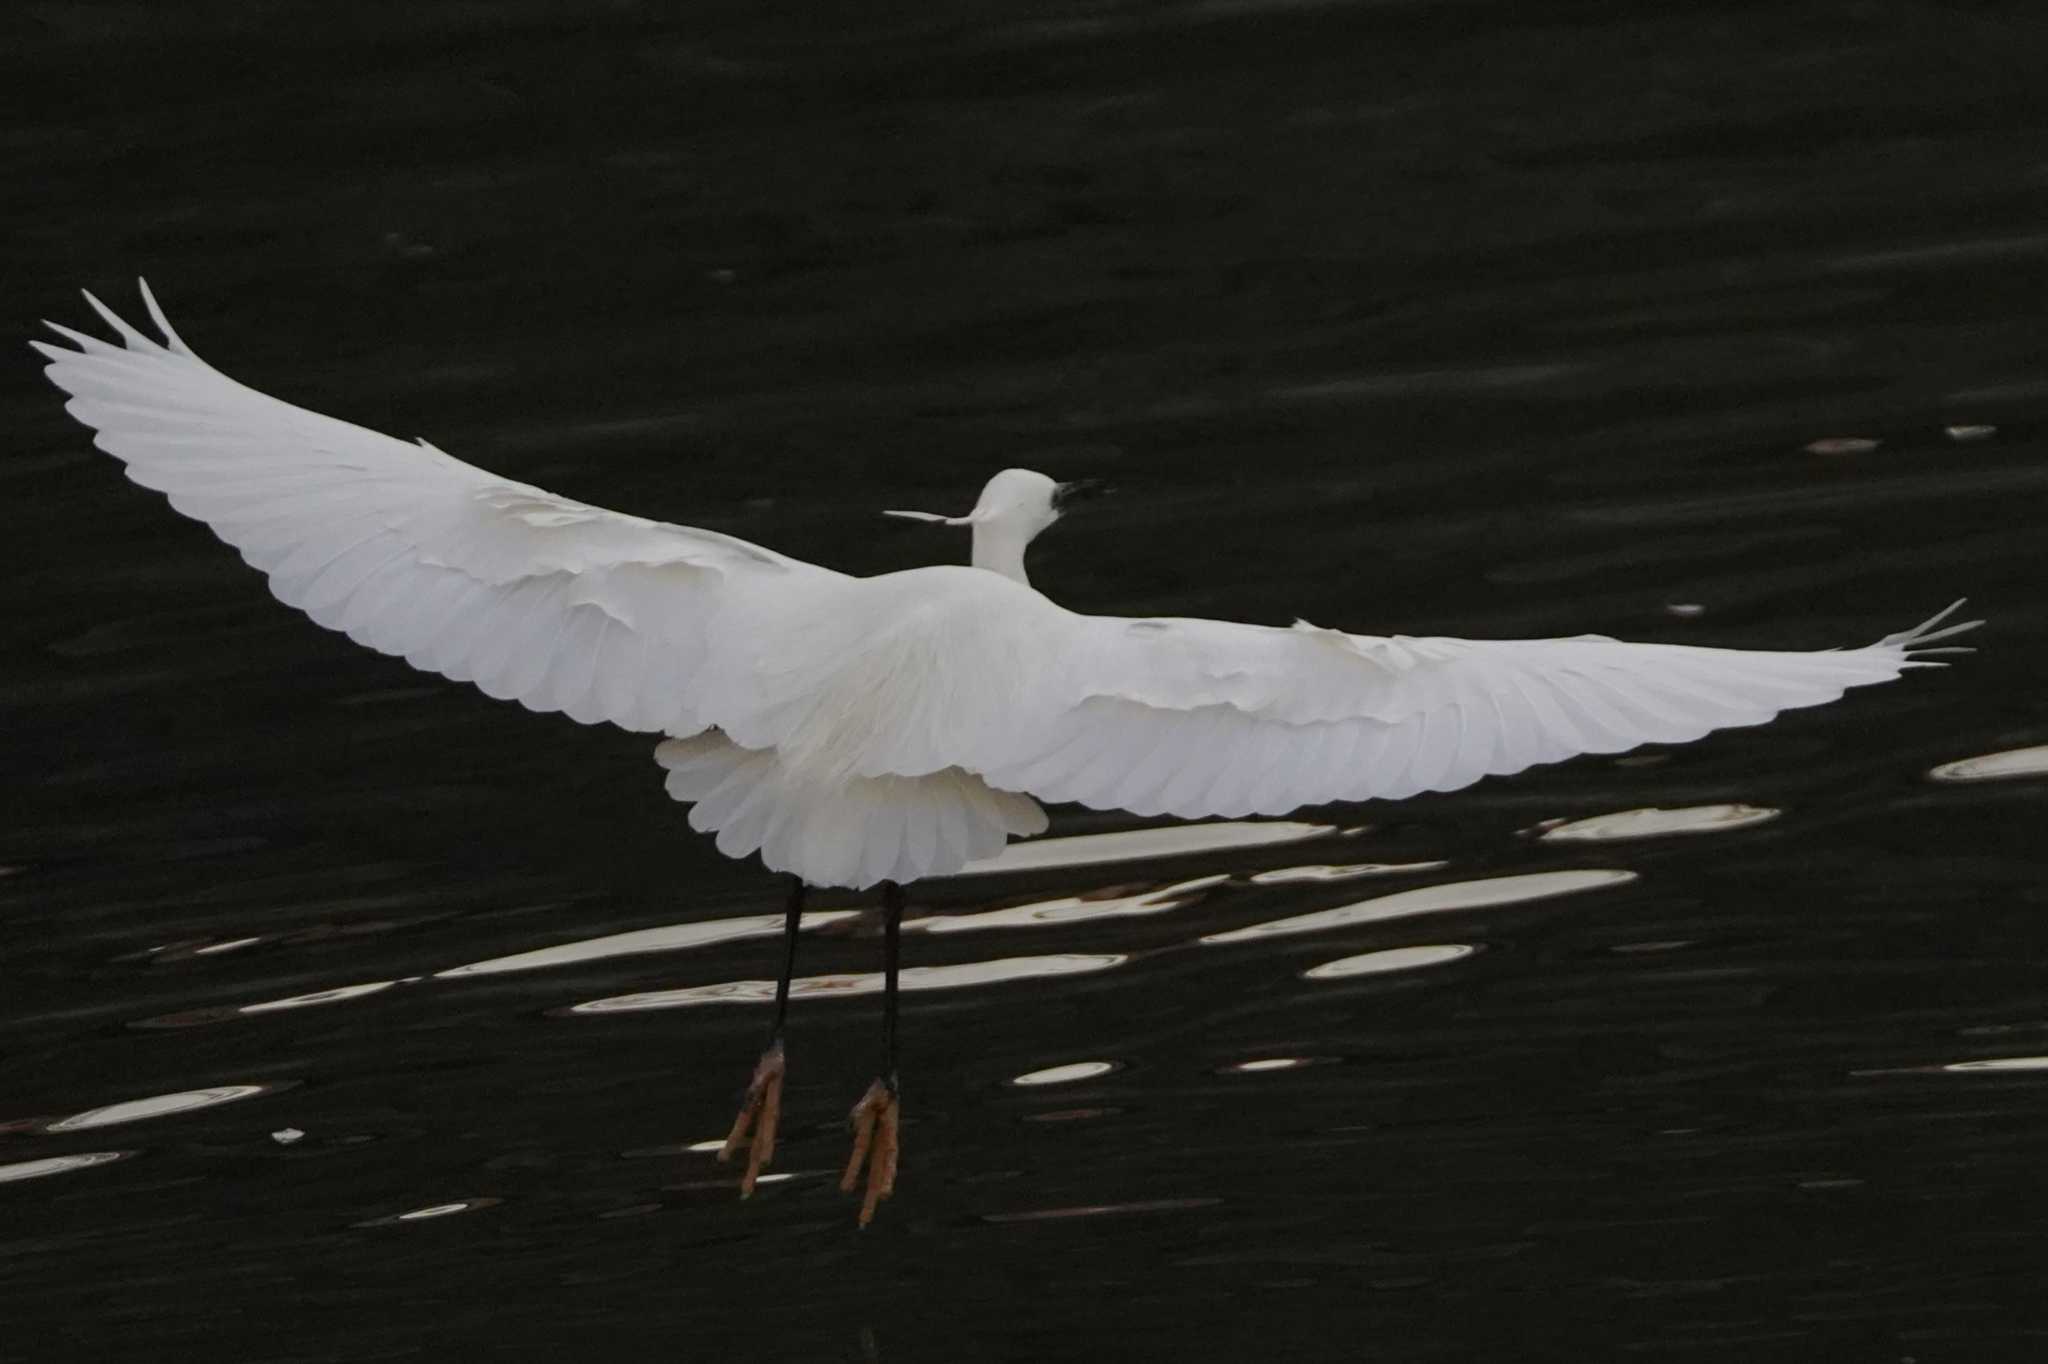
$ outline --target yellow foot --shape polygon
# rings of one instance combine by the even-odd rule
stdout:
[[[785,1066],[784,1047],[778,1038],[761,1056],[734,1124],[717,1158],[722,1162],[729,1161],[747,1139],[750,1126],[753,1130],[746,1168],[740,1183],[740,1194],[743,1199],[752,1195],[759,1173],[773,1161]]]
[[[863,1228],[869,1224],[880,1201],[893,1193],[899,1153],[900,1104],[893,1080],[876,1079],[850,1113],[855,1132],[853,1150],[841,1182],[842,1192],[852,1192],[859,1183],[864,1160],[866,1164],[866,1189],[857,1224]]]

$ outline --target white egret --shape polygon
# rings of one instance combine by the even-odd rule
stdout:
[[[1743,651],[1581,637],[1498,641],[1356,635],[1303,623],[1278,628],[1196,619],[1099,617],[1067,611],[1029,586],[1024,551],[1060,514],[1064,485],[1022,468],[997,473],[967,516],[893,513],[972,528],[972,562],[854,578],[713,532],[601,509],[488,473],[437,450],[304,410],[238,383],[195,356],[143,285],[143,300],[163,340],[150,339],[86,295],[121,345],[51,324],[75,349],[35,341],[72,414],[142,483],[239,550],[283,602],[373,648],[531,708],[654,734],[668,791],[728,857],[753,855],[792,878],[774,1026],[723,1156],[750,1140],[745,1192],[773,1154],[784,1062],[782,1036],[805,886],[881,887],[886,910],[885,1057],[859,1106],[848,1189],[868,1164],[862,1224],[893,1186],[897,1144],[895,990],[904,883],[949,872],[1047,827],[1040,799],[1178,817],[1278,815],[1303,805],[1444,791],[1565,757],[1694,739],[1893,678],[1976,621],[1936,628],[1949,613],[1861,648],[1818,652]]]

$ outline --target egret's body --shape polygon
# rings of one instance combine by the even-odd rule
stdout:
[[[1629,644],[1599,637],[1512,641],[1360,636],[1327,629],[1081,615],[1057,605],[1029,586],[1024,549],[1057,518],[1061,484],[1026,469],[998,473],[967,517],[897,514],[973,527],[972,563],[855,578],[713,532],[603,510],[488,474],[439,451],[296,408],[235,382],[195,357],[143,291],[164,342],[151,341],[91,299],[124,346],[58,328],[78,349],[36,343],[73,412],[137,480],[209,526],[266,574],[277,597],[364,644],[535,709],[656,734],[668,790],[729,856],[751,855],[811,886],[885,887],[893,936],[902,883],[955,870],[1047,825],[1039,799],[1178,816],[1281,814],[1303,805],[1445,790],[1577,754],[1688,740],[1897,677],[1930,642],[1971,627],[1927,624],[1859,649],[1806,653]],[[760,1113],[750,1177],[772,1148],[782,1057],[778,1029],[734,1138]],[[875,1160],[894,1172],[894,1074],[861,1105],[877,1131]]]

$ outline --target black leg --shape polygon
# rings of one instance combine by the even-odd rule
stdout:
[[[806,888],[801,878],[792,876],[784,923],[784,957],[776,994],[776,1011],[770,1043],[781,1040],[785,1024],[788,1001],[797,953],[797,945]]]
[[[865,1180],[865,1194],[858,1220],[861,1227],[868,1225],[879,1202],[892,1194],[900,1150],[900,1105],[897,1076],[897,1038],[900,935],[904,901],[903,887],[891,880],[881,883],[885,913],[884,1051],[881,1075],[873,1082],[853,1111],[854,1146],[840,1186],[850,1193]]]
[[[898,984],[900,960],[900,935],[905,899],[902,887],[893,881],[883,883],[885,920],[884,1077],[892,1093],[896,1091],[898,1070]]]
[[[748,1163],[740,1183],[742,1198],[751,1195],[761,1171],[773,1160],[785,1068],[785,1056],[783,1036],[806,887],[800,878],[793,877],[784,922],[784,958],[776,989],[776,1011],[768,1044],[756,1068],[732,1128],[718,1155],[721,1162],[732,1158],[744,1143],[748,1148]]]

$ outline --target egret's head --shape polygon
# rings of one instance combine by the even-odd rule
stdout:
[[[1037,471],[1013,467],[999,472],[985,485],[973,510],[964,516],[947,516],[926,512],[890,510],[885,515],[955,526],[968,526],[1018,536],[1027,542],[1053,523],[1074,500],[1099,489],[1096,479],[1061,483]]]
[[[985,486],[973,510],[966,515],[950,517],[928,512],[889,510],[887,515],[953,526],[972,526],[974,535],[973,563],[1024,581],[1022,558],[1024,546],[1061,516],[1065,507],[1078,497],[1100,490],[1096,479],[1062,483],[1036,471],[1012,467],[995,475]]]

